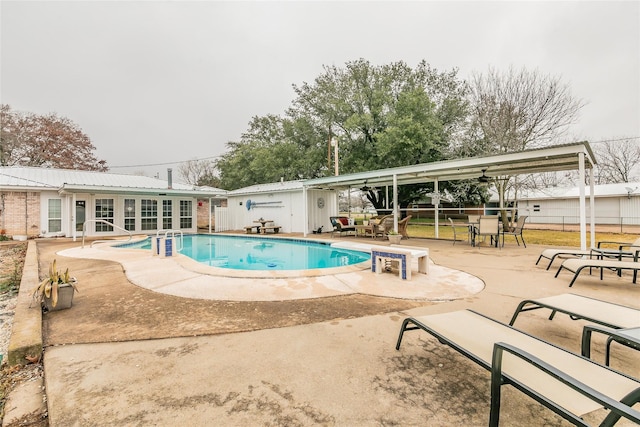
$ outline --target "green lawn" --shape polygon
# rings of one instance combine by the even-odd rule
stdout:
[[[559,246],[580,247],[580,233],[572,231],[562,231],[548,230],[528,229],[524,228],[523,235],[526,243],[537,244],[548,246]],[[634,242],[639,236],[635,234],[625,233],[596,232],[596,241]],[[409,236],[427,238],[435,238],[435,227],[431,224],[409,224],[408,229]],[[453,239],[453,231],[449,225],[440,224],[439,229],[439,239]],[[506,243],[510,242],[515,244],[515,239],[511,236],[506,236]],[[591,234],[587,232],[587,241],[589,244]],[[460,233],[458,228],[458,238],[460,238]]]

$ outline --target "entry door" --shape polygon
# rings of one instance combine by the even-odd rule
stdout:
[[[75,222],[76,230],[82,232],[84,223],[86,219],[86,201],[82,200],[77,200],[75,207],[75,218],[76,218]]]

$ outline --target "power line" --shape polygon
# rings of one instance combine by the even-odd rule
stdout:
[[[199,158],[187,160],[168,162],[148,164],[129,165],[115,166],[109,166],[109,169],[127,168],[146,167],[157,166],[161,166],[177,164],[185,163],[191,161],[198,161],[214,159],[220,156],[211,156],[209,157]]]
[[[597,143],[614,142],[626,141],[629,140],[640,139],[640,136],[636,136],[634,137],[628,137],[615,139],[611,139],[595,141],[587,141],[591,144]]]

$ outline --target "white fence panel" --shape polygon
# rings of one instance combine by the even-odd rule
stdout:
[[[222,207],[214,206],[215,224],[215,232],[219,232],[226,231],[230,230],[229,221],[229,215],[227,207]]]

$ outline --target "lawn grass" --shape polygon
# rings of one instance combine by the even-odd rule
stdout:
[[[542,230],[525,228],[523,231],[524,238],[527,244],[538,244],[548,246],[555,246],[580,247],[580,233],[576,231]],[[636,240],[639,236],[635,234],[626,233],[596,232],[596,242],[609,241],[630,243]],[[409,236],[425,238],[435,238],[435,227],[431,224],[409,224],[407,229]],[[446,225],[439,225],[439,239],[453,239],[453,232],[450,226]],[[511,236],[507,236],[505,240],[505,244],[516,244],[515,238]],[[590,233],[587,231],[587,241],[589,247],[590,237]],[[462,238],[458,228],[458,239]],[[609,247],[615,247],[615,245],[609,245]],[[464,234],[462,237],[466,238]]]

